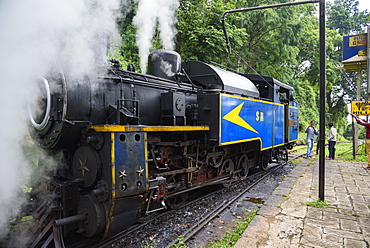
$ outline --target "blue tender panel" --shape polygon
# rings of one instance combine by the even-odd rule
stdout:
[[[289,107],[290,111],[290,115],[289,120],[290,118],[289,133],[289,142],[296,141],[298,138],[298,117],[299,111],[298,107],[291,107],[291,106]]]
[[[224,94],[220,94],[220,124],[220,145],[225,145],[256,140],[261,140],[261,151],[275,146],[282,145],[284,140],[284,106],[281,104],[241,97]]]

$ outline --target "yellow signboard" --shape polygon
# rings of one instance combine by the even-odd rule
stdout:
[[[366,56],[367,54],[367,50],[359,50],[358,53],[359,56]]]
[[[366,46],[367,44],[367,34],[360,34],[362,35],[350,36],[349,39],[349,47]]]
[[[355,115],[370,115],[370,101],[352,101],[351,106],[351,113]]]

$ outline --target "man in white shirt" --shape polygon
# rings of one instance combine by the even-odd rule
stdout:
[[[335,148],[336,141],[337,129],[335,128],[334,127],[332,122],[330,122],[329,124],[328,122],[329,129],[330,127],[328,138],[329,158],[328,156],[327,160],[334,160],[335,152],[336,149]]]

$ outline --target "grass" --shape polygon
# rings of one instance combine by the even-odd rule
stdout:
[[[306,205],[309,206],[320,208],[325,208],[329,206],[330,204],[325,201],[326,200],[322,201],[321,199],[318,199],[314,202],[306,202]]]
[[[233,247],[236,242],[241,236],[258,211],[259,210],[254,210],[248,214],[246,218],[243,222],[239,222],[235,228],[224,235],[221,239],[210,244],[207,248]],[[336,158],[341,159],[348,161],[358,161],[360,162],[367,161],[367,157],[365,153],[365,149],[364,145],[360,146],[354,160],[352,153],[352,142],[342,142],[341,140],[335,145],[336,151]],[[320,201],[322,200],[318,199],[313,202],[306,202],[306,205],[319,208],[327,208],[330,204],[325,201]],[[293,149],[295,154],[300,154],[306,152],[307,146],[303,145],[301,146],[295,146]],[[298,158],[292,161],[293,164],[299,164],[304,159]],[[285,198],[285,200],[288,200],[290,196],[286,195],[279,195]],[[326,157],[328,154],[328,149],[326,145],[325,150]],[[311,186],[310,189],[314,189],[318,186]],[[317,143],[315,143],[314,152],[316,152],[316,147]],[[277,205],[278,209],[282,206]],[[312,198],[312,195],[309,195],[309,198]],[[305,175],[300,175],[301,178]],[[282,179],[283,179],[287,176],[283,176]],[[315,162],[309,162],[310,164]]]
[[[289,199],[290,199],[290,195],[287,195],[283,194],[279,196],[284,197],[284,199],[285,201]]]
[[[303,159],[300,157],[291,161],[292,164],[297,165],[302,162]]]
[[[256,208],[256,209],[251,210],[253,211],[247,213],[243,221],[237,223],[236,227],[230,231],[225,234],[220,240],[213,242],[206,247],[209,248],[221,248],[233,247],[237,241],[238,241],[245,230],[253,219],[257,213],[259,209]]]
[[[342,136],[338,136],[337,142],[335,148],[336,148],[335,157],[339,159],[339,158],[347,161],[353,161],[362,162],[367,161],[367,157],[365,151],[365,144],[362,144],[362,145],[358,147],[355,158],[353,158],[353,150],[352,141],[345,140]],[[298,145],[293,148],[296,152],[294,153],[301,154],[305,152],[306,152],[307,146],[305,145]],[[299,140],[302,141],[297,143],[305,144],[306,134],[304,133],[300,133],[299,136]],[[316,152],[317,142],[315,142],[313,149],[313,153],[315,154]],[[328,148],[329,147],[325,146],[325,152],[326,158],[328,155]],[[295,164],[301,162],[299,161],[294,161],[293,163]]]
[[[367,161],[367,156],[365,152],[365,146],[364,144],[358,147],[358,149],[356,153],[355,158],[353,158],[353,148],[352,141],[348,141],[342,142],[341,141],[336,143],[335,148],[336,149],[335,154],[335,159],[341,159],[347,161],[353,161],[362,162]],[[298,151],[301,153],[305,152],[305,151],[302,147],[306,149],[307,149],[307,146],[300,146]],[[325,157],[327,157],[329,153],[328,148],[328,146],[325,146]],[[314,148],[313,152],[314,151],[316,151],[316,142]]]
[[[179,236],[178,240],[179,240],[178,244],[173,245],[172,247],[175,248],[186,248],[186,244],[182,241],[184,238],[183,236]]]
[[[344,142],[342,143],[337,143],[335,147],[336,149],[336,158],[339,158],[348,161],[355,161],[362,162],[367,161],[367,157],[365,151],[365,146],[364,144],[358,147],[358,149],[355,158],[353,158],[352,150],[353,150],[352,142]]]

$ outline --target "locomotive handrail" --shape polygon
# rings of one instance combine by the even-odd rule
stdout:
[[[225,68],[224,69],[238,74],[240,73],[239,71],[226,66],[212,61],[211,60],[210,64],[213,64],[219,67]]]
[[[135,84],[139,85],[143,86],[142,85],[154,88],[171,90],[176,86],[172,83],[168,83],[171,81],[162,80],[161,81],[160,80],[161,84],[155,83],[148,81],[140,81],[136,79],[134,79],[132,80],[135,80]],[[120,78],[116,76],[100,76],[97,78],[101,79],[114,80],[120,80]],[[182,84],[182,86],[187,86],[187,88],[176,89],[179,91],[185,91],[193,90],[191,85],[186,85]],[[155,79],[160,79],[158,78],[152,78]],[[133,79],[131,77],[130,76],[130,79]],[[199,89],[198,86],[197,89]],[[129,77],[124,77],[127,78]]]
[[[192,86],[192,87],[193,92],[195,87],[196,87],[192,81],[189,77],[185,70],[184,69],[183,67],[182,70],[182,71],[186,78],[188,79]]]
[[[182,131],[207,131],[211,130],[209,126],[156,126],[134,125],[128,126],[116,125],[101,125],[97,126],[91,126],[87,127],[87,129],[91,129],[96,131],[99,132],[163,132]]]

